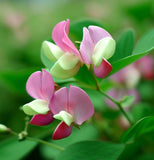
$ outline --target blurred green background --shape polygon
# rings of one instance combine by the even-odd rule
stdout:
[[[26,92],[25,87],[26,80],[31,73],[44,67],[41,61],[40,54],[41,43],[46,39],[50,39],[52,30],[55,25],[62,20],[70,19],[71,23],[81,19],[92,19],[101,23],[110,32],[113,37],[117,40],[122,32],[129,28],[134,30],[136,41],[147,31],[151,29],[154,25],[154,4],[153,0],[130,0],[128,1],[118,0],[77,0],[20,0],[1,0],[0,3],[0,123],[2,123],[17,131],[21,131],[24,126],[24,113],[19,108],[24,104],[30,101],[31,99]],[[138,88],[144,101],[153,105],[153,90],[151,90],[153,83],[152,81],[148,82],[142,80]],[[115,136],[110,139],[111,140],[119,141],[120,136]],[[34,135],[40,128],[38,127],[34,127]],[[6,135],[2,135],[0,140],[7,137]],[[114,127],[113,123],[110,127]],[[117,130],[120,128],[113,129]]]

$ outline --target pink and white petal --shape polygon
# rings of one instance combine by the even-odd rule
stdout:
[[[88,29],[84,27],[83,30],[83,39],[80,46],[80,50],[81,56],[83,60],[86,64],[91,64],[92,62],[91,57],[92,59],[92,53],[94,48],[94,44],[90,36]]]
[[[112,39],[112,37],[107,31],[100,27],[96,26],[89,26],[88,28],[92,41],[93,39],[94,44],[95,44],[100,40],[103,38],[107,37],[111,37]]]
[[[48,112],[48,113],[44,115],[45,114],[42,114],[34,115],[31,120],[30,123],[31,124],[39,126],[49,125],[48,124],[52,123],[53,119],[54,121],[53,114],[50,112]]]
[[[57,91],[56,92],[52,99],[51,100],[49,104],[49,107],[52,112],[54,115],[59,113],[61,111],[67,111],[68,103],[68,89],[65,87],[62,88]]]
[[[88,119],[94,114],[94,108],[92,103],[88,95],[88,94],[78,87],[72,86],[70,86],[69,89],[69,108],[67,109],[69,113],[73,116],[75,123],[79,124],[79,125],[81,124]]]
[[[112,70],[112,66],[111,65],[108,61],[103,58],[102,62],[101,62],[100,66],[96,67],[94,67],[94,71],[95,75],[99,78],[103,78],[107,76]]]
[[[54,41],[64,52],[68,52],[74,54],[80,58],[80,55],[77,49],[69,38],[68,35],[69,30],[70,20],[66,20],[68,21],[63,21],[57,24],[54,28],[52,33],[52,37]]]
[[[33,73],[29,78],[26,84],[26,89],[29,95],[34,98],[37,99],[42,99],[48,101],[49,101],[52,96],[53,96],[54,90],[54,82],[51,75],[50,74],[50,73],[45,70],[42,70],[42,73],[39,71]]]
[[[57,127],[54,132],[52,137],[55,141],[56,140],[62,139],[67,137],[71,134],[73,125],[69,126],[68,126],[63,122],[61,122]]]

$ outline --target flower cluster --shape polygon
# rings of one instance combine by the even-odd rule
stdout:
[[[50,73],[55,77],[60,79],[64,79],[72,77],[79,71],[80,67],[83,63],[87,65],[91,65],[93,66],[95,75],[100,78],[104,78],[106,76],[111,72],[112,68],[111,64],[107,61],[114,53],[115,49],[115,42],[109,33],[105,30],[99,27],[95,26],[89,26],[88,29],[84,27],[83,30],[83,39],[80,45],[80,51],[78,51],[78,50],[69,38],[68,35],[70,22],[68,19],[67,21],[63,21],[57,24],[54,28],[52,34],[52,38],[56,45],[50,42],[46,41],[43,42],[42,47],[42,51],[50,61],[54,62],[54,64],[50,70]]]
[[[42,72],[38,71],[33,73],[29,78],[27,82],[26,87],[27,91],[31,97],[36,98],[32,102],[25,104],[23,107],[24,112],[28,115],[29,115],[33,116],[30,122],[30,124],[41,126],[47,125],[51,123],[54,119],[58,119],[62,122],[58,125],[53,134],[53,139],[60,139],[69,136],[72,130],[73,125],[80,125],[94,114],[94,110],[93,105],[88,95],[81,89],[77,87],[73,86],[70,85],[68,90],[66,87],[64,87],[55,92],[55,84],[50,73],[45,70],[42,70]]]
[[[80,45],[80,51],[78,50],[68,37],[69,28],[70,20],[64,21],[57,24],[53,30],[52,35],[52,39],[56,44],[46,41],[43,42],[42,46],[42,50],[46,56],[50,61],[54,62],[54,64],[50,70],[50,73],[45,70],[34,72],[29,78],[26,85],[26,89],[29,95],[35,99],[31,102],[24,105],[22,110],[27,114],[33,116],[30,122],[30,124],[41,126],[47,125],[53,122],[54,118],[61,121],[55,130],[52,137],[54,139],[61,139],[66,137],[70,135],[72,130],[73,125],[76,126],[80,125],[94,114],[94,108],[92,103],[88,95],[83,90],[78,87],[69,85],[69,88],[64,87],[59,89],[60,90],[55,91],[55,84],[52,78],[52,76],[60,79],[64,79],[72,77],[79,71],[81,65],[84,63],[88,66],[90,65],[93,67],[95,75],[100,78],[104,78],[106,76],[111,72],[112,68],[111,64],[107,60],[113,55],[115,48],[115,42],[109,33],[103,29],[99,27],[95,26],[89,26],[88,29],[84,27],[83,30],[83,39]]]

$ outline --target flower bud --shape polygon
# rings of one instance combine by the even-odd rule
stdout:
[[[0,133],[3,133],[8,131],[8,129],[5,125],[1,124],[0,125]]]

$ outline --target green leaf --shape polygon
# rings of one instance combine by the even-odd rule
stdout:
[[[23,141],[19,141],[16,139],[8,139],[10,140],[6,140],[2,142],[1,141],[0,148],[0,159],[3,160],[18,160],[23,158],[31,151],[36,147],[37,143],[35,142],[29,141],[27,140]]]
[[[132,141],[138,136],[140,136],[146,133],[150,132],[154,132],[154,124],[153,126],[154,122],[154,116],[152,117],[147,117],[143,118],[137,122],[122,135],[122,142],[128,142]]]
[[[148,52],[152,51],[154,48],[154,29],[153,29],[149,31],[139,40],[139,41],[136,46],[134,52],[133,50],[133,54],[136,54]]]
[[[86,85],[88,84],[89,85],[95,86],[95,82],[90,72],[86,66],[84,64],[81,68],[80,66],[80,69],[78,73],[76,73],[78,74],[74,76],[75,79],[80,82]]]
[[[145,34],[139,41],[135,49],[132,54],[119,60],[115,62],[112,62],[111,64],[113,69],[110,73],[109,75],[111,75],[117,72],[123,68],[134,62],[142,57],[146,55],[151,51],[154,49],[154,29],[150,31]]]
[[[131,112],[130,112],[134,120],[137,121],[142,118],[148,116],[154,116],[154,109],[152,105],[151,104],[143,103],[139,103],[135,105],[134,105],[132,109],[131,108]]]
[[[127,32],[126,30],[118,41],[116,45],[116,49],[114,54],[109,60],[109,62],[113,63],[114,62],[128,56],[132,54],[133,49],[134,45],[134,34],[132,30],[127,30]]]
[[[94,127],[91,125],[87,124],[82,126],[80,127],[82,128],[78,129],[74,128],[73,131],[70,136],[64,139],[62,139],[57,141],[53,141],[51,142],[57,145],[59,145],[65,148],[70,145],[77,142],[85,140],[90,140],[97,139],[99,135],[98,130]],[[51,158],[55,159],[59,153],[60,154],[62,153],[58,150],[53,148],[51,150],[51,147],[47,146],[43,145],[45,146],[42,145],[41,147],[41,151],[45,158],[47,159],[51,159]]]
[[[132,105],[134,101],[134,96],[132,95],[128,96],[124,96],[121,102],[122,107],[128,107]]]
[[[79,142],[71,145],[67,147],[65,151],[61,152],[61,153],[56,160],[77,160],[81,159],[86,160],[113,160],[117,159],[123,150],[124,149],[124,145],[120,144],[115,144],[107,142],[95,141],[82,141],[84,142]]]
[[[113,69],[112,70],[109,75],[109,76],[117,72],[127,66],[139,59],[148,54],[148,52],[144,53],[143,53],[129,56],[121,59],[115,62],[111,63]]]
[[[35,71],[37,71],[37,68],[28,68],[30,69],[25,69],[17,71],[13,70],[7,71],[0,71],[0,81],[5,85],[11,90],[14,92],[21,93],[23,94],[26,93],[26,82],[29,76]]]

